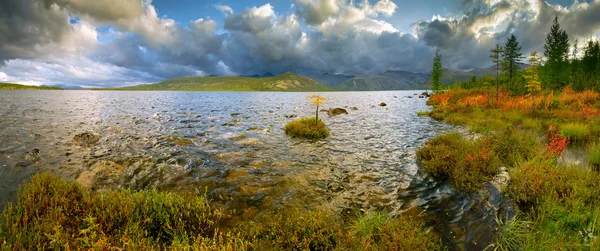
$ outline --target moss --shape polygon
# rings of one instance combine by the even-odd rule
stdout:
[[[289,122],[285,127],[284,130],[286,134],[295,137],[311,139],[320,139],[325,138],[329,136],[329,131],[324,123],[320,120],[317,122],[316,118],[313,117],[309,118],[303,118]]]

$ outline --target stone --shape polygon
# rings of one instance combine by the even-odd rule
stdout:
[[[331,109],[327,111],[327,114],[330,116],[334,116],[342,114],[348,114],[347,110],[346,110],[342,108],[333,108],[335,109]]]
[[[378,105],[382,107],[388,106],[387,105],[387,104],[383,102]]]
[[[95,144],[99,142],[100,137],[96,135],[89,132],[83,132],[85,133],[78,134],[74,136],[73,141],[72,143],[76,145],[86,146],[90,146]]]
[[[33,161],[35,162],[39,160],[40,158],[40,150],[36,148],[37,149],[33,149],[26,155],[25,159],[29,161]]]
[[[76,180],[83,186],[88,188],[92,188],[99,180],[107,180],[114,179],[119,176],[124,172],[126,168],[122,165],[111,161],[102,160],[102,161],[97,162],[87,171],[82,172]]]

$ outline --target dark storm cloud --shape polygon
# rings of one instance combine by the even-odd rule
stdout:
[[[573,42],[576,38],[581,42],[600,30],[600,1],[596,0],[589,3],[577,3],[567,8],[560,6],[553,6],[541,0],[521,1],[503,1],[493,4],[488,1],[481,1],[471,0],[464,3],[465,12],[463,16],[455,18],[440,18],[430,21],[422,21],[417,23],[415,28],[418,38],[430,46],[440,48],[445,58],[444,62],[452,68],[461,69],[467,69],[479,67],[483,65],[490,64],[488,54],[489,49],[497,43],[504,44],[511,33],[516,35],[522,47],[522,51],[526,55],[535,50],[542,53],[545,36],[549,31],[555,16],[559,17],[562,28],[566,30]]]
[[[0,80],[39,83],[65,83],[92,86],[117,86],[160,81],[166,78],[194,75],[245,75],[291,71],[303,73],[322,73],[369,74],[393,70],[429,72],[434,48],[441,48],[444,59],[444,66],[452,69],[465,70],[490,64],[488,51],[497,43],[504,43],[510,34],[516,34],[525,54],[541,48],[554,16],[558,15],[561,23],[573,40],[577,38],[582,41],[600,30],[600,0],[587,3],[577,3],[567,8],[548,4],[541,0],[465,1],[463,13],[459,16],[436,17],[415,22],[413,34],[402,33],[381,18],[393,15],[398,6],[390,1],[295,0],[293,9],[288,13],[276,13],[270,4],[235,11],[228,6],[214,6],[226,16],[221,25],[210,19],[202,18],[183,24],[158,15],[150,1],[136,0],[3,0],[0,4]],[[108,42],[97,41],[100,34],[96,27],[105,25],[115,28]]]

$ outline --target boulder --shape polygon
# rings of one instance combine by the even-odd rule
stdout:
[[[74,136],[73,140],[73,144],[77,145],[86,146],[90,146],[95,144],[99,142],[100,137],[96,135],[89,132],[83,132],[85,133],[78,134]]]
[[[383,102],[378,105],[382,107],[388,106],[387,105],[387,104]]]
[[[342,108],[335,108],[333,109],[329,109],[327,112],[328,115],[330,116],[334,116],[342,114],[348,114],[347,110],[346,110]]]

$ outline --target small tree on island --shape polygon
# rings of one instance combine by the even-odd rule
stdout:
[[[524,76],[526,83],[526,87],[532,99],[532,107],[536,106],[535,105],[535,101],[534,97],[535,93],[541,91],[541,83],[539,79],[539,71],[538,69],[541,63],[541,59],[537,55],[537,50],[531,53],[529,61],[531,65],[525,69],[526,74]]]
[[[316,116],[315,124],[318,123],[319,119],[318,117],[319,113],[319,105],[325,104],[322,102],[328,99],[326,98],[316,94],[312,94],[312,95],[306,97],[312,101],[310,102],[312,105],[316,105]]]

